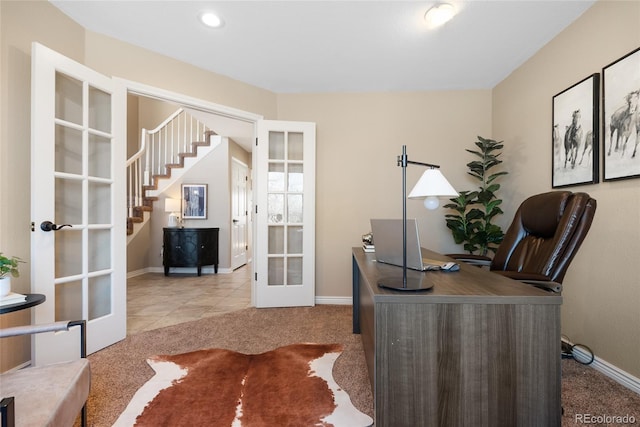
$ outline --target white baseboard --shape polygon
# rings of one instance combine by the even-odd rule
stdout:
[[[127,279],[139,276],[144,274],[150,272],[150,269],[148,268],[143,268],[145,269],[141,269],[133,271],[127,272]]]
[[[18,371],[31,365],[31,360],[29,360],[27,361],[22,363],[12,368],[11,368],[4,372],[2,373],[7,373],[14,372]],[[4,396],[2,397],[7,397],[5,396]]]
[[[352,297],[321,297],[315,296],[315,303],[318,305],[352,305]]]
[[[640,379],[595,356],[593,362],[589,365],[601,373],[638,394],[640,394]],[[590,358],[590,355],[578,347],[573,350],[577,355],[587,360]]]

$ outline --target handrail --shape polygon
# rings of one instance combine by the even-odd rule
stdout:
[[[156,133],[166,126],[181,113],[184,111],[182,108],[180,108],[177,110],[171,115],[166,119],[158,126],[154,129],[147,132],[152,133],[150,134]]]
[[[143,155],[146,151],[146,140],[145,136],[148,131],[144,128],[142,128],[141,133],[141,138],[140,149],[126,161],[126,166],[128,166]]]
[[[158,132],[167,125],[181,113],[184,111],[181,107],[159,125],[155,129],[149,130],[142,128],[142,132],[140,148],[134,155],[127,160],[126,165],[128,166],[145,153],[146,149],[146,141],[145,134],[154,134]]]

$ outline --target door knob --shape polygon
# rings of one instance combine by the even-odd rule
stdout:
[[[70,224],[56,225],[58,224],[53,223],[50,221],[43,221],[40,225],[41,230],[46,231],[44,232],[57,231],[65,227],[72,227],[72,225]]]

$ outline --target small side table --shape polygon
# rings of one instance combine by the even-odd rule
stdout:
[[[44,294],[26,294],[26,300],[21,302],[0,306],[0,314],[4,314],[13,312],[33,307],[40,304],[44,302],[46,298]]]

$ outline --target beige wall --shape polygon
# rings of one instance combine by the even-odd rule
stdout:
[[[275,118],[275,105],[276,94],[193,66],[116,40],[87,30],[86,37],[85,65],[110,76],[118,77],[215,103],[262,115],[266,118]]]
[[[507,185],[510,201],[507,216],[513,212],[514,207],[528,195],[551,190],[551,159],[552,97],[565,89],[640,46],[640,1],[599,1],[579,19],[495,88],[493,92],[493,134],[510,142],[505,151],[505,159],[513,171],[513,182]],[[564,282],[562,317],[562,330],[572,341],[585,344],[592,348],[597,356],[635,376],[640,378],[640,276],[636,264],[640,255],[640,179],[574,187],[570,190],[589,192],[599,203],[591,230],[568,272]]]
[[[473,160],[464,148],[472,148],[477,135],[491,137],[491,91],[479,91],[445,92],[291,95],[278,95],[278,119],[312,121],[317,123],[316,246],[316,295],[321,296],[351,296],[351,247],[362,245],[361,236],[370,231],[369,218],[402,218],[401,169],[395,163],[404,143],[410,160],[440,164],[443,173],[457,189],[472,189],[475,185],[466,174],[466,163]],[[444,210],[427,211],[419,201],[408,200],[408,217],[417,217],[423,245],[444,252],[456,249],[444,222]],[[424,169],[417,166],[409,166],[407,173],[408,188],[415,183]]]
[[[127,159],[132,156],[138,151],[140,143],[140,137],[139,130],[141,127],[139,123],[139,97],[132,95],[127,95]]]

